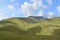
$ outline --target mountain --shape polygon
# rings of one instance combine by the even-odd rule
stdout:
[[[53,38],[51,37],[58,38],[56,37],[60,38],[59,36],[60,36],[60,35],[58,35],[60,33],[59,29],[60,31],[60,17],[51,18],[51,19],[46,18],[39,16],[41,17],[37,16],[30,16],[28,17],[21,17],[23,18],[19,17],[11,18],[0,21],[0,39],[2,40],[11,40],[9,39],[13,40],[11,39],[16,40],[14,39],[19,40],[21,40],[19,39],[24,40],[26,37],[26,40],[38,40],[36,39],[40,40],[40,37],[42,34],[42,39],[41,40],[46,40],[44,39],[48,40],[48,35],[50,39],[51,38],[50,40]],[[45,36],[44,37],[44,35],[45,35]],[[53,35],[54,35],[54,36],[53,37]],[[4,36],[4,39],[3,38]],[[33,37],[34,37],[34,38],[33,39]],[[46,38],[45,39],[45,37],[46,37]]]
[[[38,31],[37,35],[57,35],[55,34],[55,30],[56,30],[60,29],[60,20],[59,22],[60,18],[51,18],[53,19],[49,19],[41,21],[38,23],[33,25],[32,27],[37,27],[37,26],[41,27],[41,29],[40,34]],[[60,32],[60,31],[59,30],[59,32]]]
[[[46,19],[47,18],[45,18],[42,16],[30,16],[27,18],[33,18],[38,21]]]
[[[41,16],[30,16],[28,17],[23,17],[19,18],[21,17],[15,19],[19,19],[25,22],[30,23],[38,23],[36,22],[46,19],[48,19]]]

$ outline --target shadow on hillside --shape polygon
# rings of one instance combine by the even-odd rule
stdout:
[[[60,36],[60,29],[55,29],[54,31],[54,35],[56,35]]]
[[[55,34],[57,35],[35,35],[35,33],[37,33],[41,31],[41,28],[39,26],[31,28],[27,31],[25,31],[21,29],[20,29],[17,27],[10,25],[6,26],[5,26],[1,28],[0,27],[0,31],[3,33],[0,33],[0,40],[60,40],[60,36],[58,36],[60,33],[60,29],[56,30],[55,29]],[[2,32],[3,31],[5,32]],[[10,32],[11,32],[11,33],[10,34]],[[16,33],[18,34],[15,34]]]
[[[41,28],[39,27],[40,26],[31,28],[27,31],[23,30],[15,26],[11,25],[7,25],[5,26],[1,28],[0,27],[0,31],[8,31],[16,33],[22,35],[26,35],[30,34],[28,35],[32,34],[30,35],[36,35],[34,34],[40,32]]]
[[[30,34],[35,35],[35,33],[37,33],[41,31],[41,27],[37,26],[38,27],[33,27],[31,28],[27,31],[29,35]]]
[[[0,24],[9,24],[7,23],[15,24],[15,25],[17,24],[9,21],[0,21]]]
[[[6,26],[5,26],[1,28],[0,27],[0,31],[8,31],[16,33],[22,35],[27,33],[23,30],[21,29],[20,29],[17,27],[10,25]]]

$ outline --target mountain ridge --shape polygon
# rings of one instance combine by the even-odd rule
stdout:
[[[37,28],[36,30],[34,29],[35,31],[40,28],[41,28],[41,30],[39,30],[40,32],[39,33],[35,33],[39,35],[53,35],[49,31],[46,30],[49,30],[52,31],[56,29],[60,29],[60,21],[59,20],[60,20],[60,18],[59,17],[56,17],[56,18],[51,18],[51,19],[44,19],[40,21],[37,21],[34,23],[32,21],[34,21],[35,19],[34,20],[33,19],[31,19],[31,16],[26,18],[30,18],[31,20],[28,20],[26,19],[24,20],[24,18],[23,19],[22,18],[10,18],[10,19],[6,19],[6,20],[0,21],[0,29],[6,26],[6,25],[8,28],[9,26],[16,26],[17,28],[21,29],[21,30],[28,31],[29,29],[31,29],[32,31],[31,31],[33,33],[32,31],[34,30],[30,28]],[[31,23],[26,21],[31,21]],[[32,18],[34,18],[33,16]],[[43,18],[42,16],[41,18]],[[46,34],[48,32],[48,34]],[[45,31],[44,30],[45,29]],[[45,32],[46,31],[46,33]],[[37,17],[36,17],[37,18]],[[38,18],[39,18],[39,17]],[[11,27],[12,28],[12,27]],[[38,27],[38,28],[37,27]],[[3,29],[4,30],[4,29]],[[11,30],[11,29],[10,29]]]
[[[28,38],[31,40],[30,38],[33,38],[34,37],[34,40],[37,38],[38,40],[40,40],[40,36],[42,36],[42,39],[44,37],[44,38],[47,37],[48,40],[48,36],[51,36],[52,37],[53,35],[57,35],[59,37],[60,35],[58,35],[60,33],[59,29],[60,30],[60,17],[55,17],[55,18],[47,19],[47,18],[42,18],[42,20],[38,20],[38,18],[36,19],[34,17],[20,18],[19,17],[17,18],[16,16],[15,18],[9,18],[9,19],[5,19],[5,20],[0,21],[0,31],[1,33],[0,34],[1,36],[0,36],[0,39],[1,39],[1,37],[3,38],[4,37],[4,40],[6,39],[7,40],[7,38],[11,38],[11,40],[14,38],[14,40],[15,40],[16,37],[16,40],[19,39],[20,40],[21,39],[21,40],[24,40],[23,38],[26,38],[26,40],[28,40]],[[36,21],[37,19],[38,21]],[[27,22],[27,21],[29,21]],[[6,35],[7,35],[7,36]],[[6,37],[5,37],[6,36]],[[26,37],[27,36],[27,37]],[[55,37],[55,36],[54,37]],[[44,39],[45,40],[45,39]]]

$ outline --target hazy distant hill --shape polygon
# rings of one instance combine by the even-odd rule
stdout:
[[[29,37],[30,36],[30,37],[33,37],[33,36],[39,38],[40,35],[58,35],[59,34],[60,35],[60,31],[59,30],[60,30],[60,17],[55,17],[55,18],[48,19],[43,17],[39,17],[39,16],[30,16],[30,17],[26,17],[26,18],[18,18],[16,17],[16,18],[9,18],[9,19],[7,19],[0,21],[0,35],[1,35],[0,38],[2,37],[3,38],[3,37],[6,38],[7,37],[7,38],[9,37],[9,38],[13,38],[10,40],[17,38],[16,40],[18,39],[19,40],[22,37],[22,38],[27,38],[25,36]],[[21,39],[21,40],[24,40],[24,39]],[[28,40],[28,39],[25,39]],[[30,35],[28,36],[28,35]],[[30,39],[30,40],[32,40]],[[7,36],[6,35],[7,35]],[[35,35],[35,36],[34,35]],[[6,36],[6,37],[5,36]]]
[[[44,18],[43,16],[30,16],[27,18],[33,18],[38,21],[43,20],[48,18]]]

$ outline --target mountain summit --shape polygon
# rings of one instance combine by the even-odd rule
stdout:
[[[35,18],[37,20],[41,20],[46,19],[42,16],[29,16],[29,18]]]

